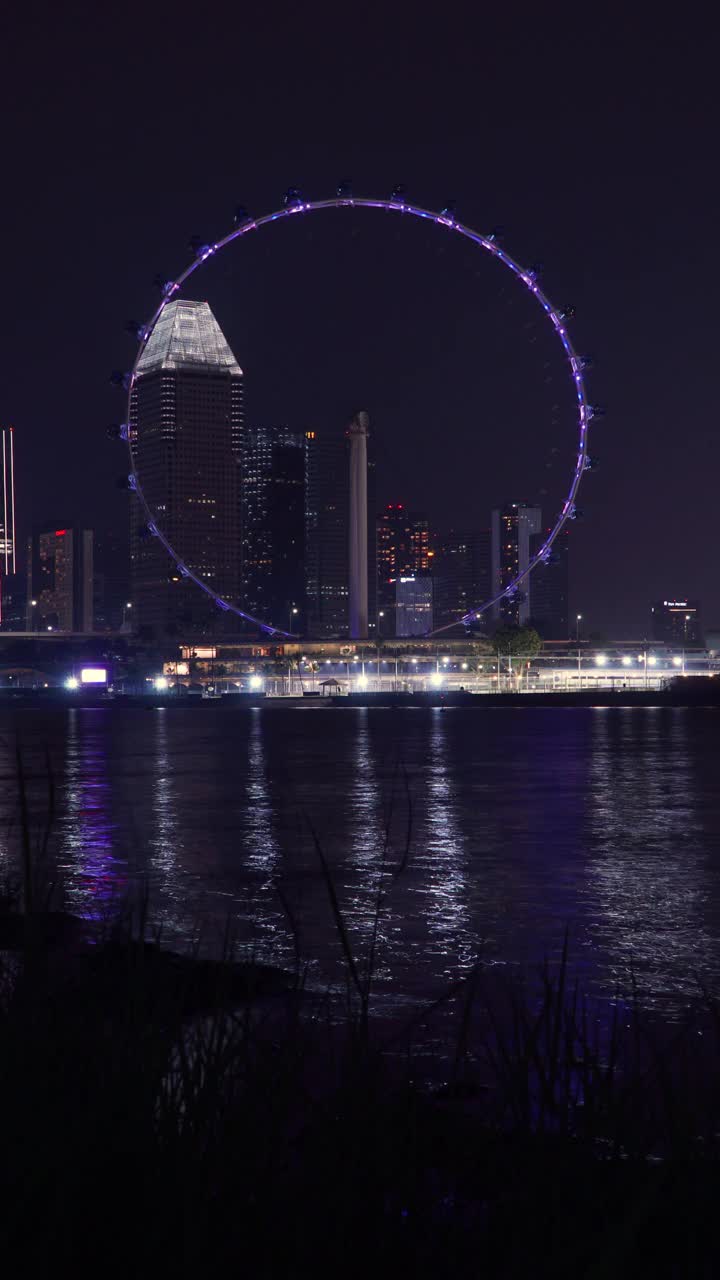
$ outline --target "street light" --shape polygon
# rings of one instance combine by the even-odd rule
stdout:
[[[582,620],[582,614],[576,614],[576,644],[579,640],[580,624]]]

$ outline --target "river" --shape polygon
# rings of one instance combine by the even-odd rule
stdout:
[[[557,956],[568,929],[572,967],[584,988],[602,997],[636,986],[644,1003],[673,1017],[697,992],[697,978],[720,989],[720,708],[382,708],[297,706],[221,709],[211,703],[189,708],[41,708],[0,715],[0,874],[18,876],[20,836],[15,744],[21,743],[35,847],[48,835],[48,876],[59,881],[67,909],[92,917],[112,916],[129,896],[148,892],[151,918],[170,946],[200,936],[202,946],[218,946],[229,921],[239,941],[267,960],[289,964],[295,951],[289,912],[316,982],[337,979],[341,948],[316,845],[327,859],[357,957],[366,955],[384,865],[377,971],[381,990],[399,1005],[433,997],[478,960],[511,969]],[[55,791],[51,823],[48,775]]]

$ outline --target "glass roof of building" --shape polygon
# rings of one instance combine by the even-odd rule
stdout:
[[[223,369],[240,375],[242,371],[208,303],[189,300],[174,300],[165,307],[142,354],[137,370],[137,375],[162,370],[198,367]]]

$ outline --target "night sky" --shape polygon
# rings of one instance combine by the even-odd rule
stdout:
[[[591,357],[590,395],[607,413],[594,430],[591,451],[601,463],[582,491],[583,520],[572,527],[572,608],[617,638],[644,635],[651,599],[684,593],[701,600],[707,625],[720,625],[716,497],[720,466],[716,387],[717,171],[718,96],[712,44],[702,30],[574,13],[573,22],[482,15],[482,6],[295,6],[182,8],[18,9],[0,18],[4,193],[0,208],[4,252],[0,421],[16,427],[17,505],[21,527],[43,519],[85,522],[101,529],[126,520],[117,478],[127,470],[122,447],[107,440],[106,425],[124,418],[123,398],[108,385],[110,370],[130,366],[134,351],[123,324],[152,312],[155,274],[175,275],[187,261],[190,236],[220,237],[240,202],[257,215],[279,205],[289,184],[314,199],[333,194],[339,178],[351,177],[356,194],[383,195],[404,182],[410,199],[434,209],[455,198],[460,219],[485,232],[496,230],[509,254],[535,268],[552,300],[577,308],[571,331],[578,349]],[[379,467],[379,497],[429,509],[434,525],[487,524],[490,506],[506,499],[540,501],[551,515],[570,476],[573,448],[572,410],[561,352],[540,310],[498,265],[434,227],[402,225],[391,214],[314,214],[295,225],[270,228],[216,260],[191,294],[210,301],[245,371],[248,421],[328,428],[368,408]]]

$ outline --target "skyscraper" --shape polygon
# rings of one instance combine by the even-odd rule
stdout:
[[[432,562],[429,544],[429,529],[427,517],[423,514],[410,511],[401,503],[387,505],[376,519],[378,622],[380,634],[387,635],[395,634],[396,579],[428,573]]]
[[[128,608],[130,599],[128,529],[95,532],[93,555],[93,588],[94,630],[99,631],[117,631],[124,627],[131,628],[133,624],[132,607]]]
[[[305,603],[304,560],[305,530],[305,437],[284,427],[245,429],[242,434],[241,459],[242,600],[244,608],[253,615],[284,629],[299,631],[304,628]]]
[[[444,626],[459,620],[474,608],[488,600],[491,593],[491,535],[488,529],[452,530],[437,541],[432,573],[435,582],[434,599],[434,626]],[[485,626],[482,618],[477,626]]]
[[[678,646],[698,647],[703,645],[703,633],[701,623],[700,606],[698,601],[690,601],[681,597],[656,602],[651,608],[652,618],[652,634],[655,641]]]
[[[349,635],[349,608],[350,556],[350,454],[348,435],[339,432],[307,431],[306,436],[306,567],[307,633],[316,638]],[[374,520],[367,523],[367,591],[368,627],[370,635],[375,635],[376,601],[376,557]],[[371,511],[375,509],[375,469],[370,447],[367,459],[367,506]]]
[[[347,430],[350,448],[349,547],[349,634],[352,639],[368,639],[368,560],[368,461],[367,448],[369,420],[367,412],[360,412],[355,416]]]
[[[539,564],[533,570],[529,580],[529,620],[544,640],[567,640],[569,616],[569,531],[566,526],[560,533],[553,544],[551,557],[547,564]],[[550,530],[530,535],[530,554],[531,558],[539,552]]]
[[[243,419],[243,374],[207,302],[176,300],[165,308],[140,359],[131,397],[130,436],[140,482],[149,507],[180,560],[221,597],[237,604],[239,595],[240,524],[238,481]],[[131,548],[132,594],[136,626],[160,634],[215,632],[222,618],[212,600],[176,571],[159,539],[146,535],[138,502],[133,502],[134,514]]]
[[[528,567],[531,558],[530,541],[532,535],[541,532],[541,509],[521,503],[513,503],[492,511],[492,547],[491,551],[492,595],[496,596],[520,573]],[[528,580],[520,584],[516,597],[502,600],[493,610],[494,619],[523,626],[529,619],[531,612]]]
[[[433,627],[433,580],[428,573],[419,573],[410,575],[403,575],[394,580],[392,584],[395,592],[395,634],[398,638],[426,635]]]
[[[70,527],[52,528],[41,526],[34,530],[28,541],[27,558],[27,629],[35,631],[93,632],[93,531]]]

